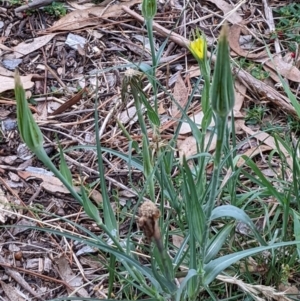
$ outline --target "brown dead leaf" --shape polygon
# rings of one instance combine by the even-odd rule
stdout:
[[[200,70],[199,65],[193,65],[191,66],[190,66],[187,72],[187,73],[189,77],[190,78],[197,77],[201,75],[201,71]]]
[[[274,87],[274,83],[273,81],[277,82],[275,83],[279,83],[281,82],[277,72],[276,72],[272,69],[266,65],[264,64],[263,63],[263,68],[267,73],[268,71],[269,77],[268,77],[263,81],[269,85]],[[269,81],[273,83],[271,83],[267,82],[268,79],[273,79],[271,80]]]
[[[179,249],[181,246],[184,240],[184,237],[174,234],[173,233],[172,238],[173,245]],[[171,230],[174,231],[176,230],[176,228],[172,226],[171,225]]]
[[[239,41],[241,33],[242,28],[243,24],[233,24],[230,29],[230,33],[228,38],[229,44],[231,49],[239,55],[260,63],[263,63],[266,67],[270,68],[276,72],[269,73],[275,81],[276,79],[278,83],[281,80],[276,76],[278,71],[283,77],[295,82],[300,82],[300,73],[299,69],[294,66],[290,63],[284,61],[282,57],[276,54],[271,60],[266,50],[258,53],[250,53],[240,47]]]
[[[53,26],[49,28],[46,32],[67,31],[77,30],[78,29],[99,24],[99,19],[113,17],[118,17],[123,13],[122,6],[130,7],[138,3],[141,3],[141,0],[132,0],[129,2],[122,2],[105,7],[98,5],[94,7],[82,10],[76,10],[68,14],[64,17],[57,21]]]
[[[14,47],[13,49],[15,53],[16,58],[20,58],[42,47],[48,43],[55,35],[56,34],[50,34],[42,36],[33,39],[33,41],[29,43],[25,42],[23,42]]]
[[[81,276],[74,274],[66,258],[62,256],[56,260],[57,266],[61,279],[63,280],[75,289],[78,288],[80,289],[78,289],[77,292],[80,296],[85,298],[90,297],[88,293],[84,288],[79,288],[80,286],[81,287],[83,283],[83,280]],[[70,290],[69,293],[71,293]]]
[[[178,119],[181,114],[179,114],[180,112],[179,108],[178,110],[178,105],[183,109],[185,106],[187,102],[188,98],[188,90],[182,78],[180,73],[178,73],[176,82],[174,87],[173,96],[175,101],[172,104],[171,112],[171,116]]]
[[[223,0],[207,0],[217,6],[219,9],[223,11],[225,19],[229,22],[233,24],[239,23],[243,20],[239,13],[236,11],[234,7]]]
[[[289,63],[285,62],[281,56],[276,55],[276,56],[273,57],[273,60],[270,60],[264,64],[277,72],[279,73],[284,77],[292,81],[300,83],[300,72],[298,68]]]
[[[76,94],[70,99],[64,103],[50,115],[55,115],[63,113],[63,112],[69,108],[74,105],[81,100],[84,92],[86,92],[86,88],[84,88]]]
[[[271,147],[267,145],[261,145],[261,146],[248,149],[243,155],[247,156],[248,158],[252,158],[264,152],[266,152],[272,150],[272,147]],[[239,158],[238,162],[237,163],[237,167],[239,167],[243,165],[245,161],[243,158]]]
[[[41,182],[41,187],[47,191],[51,193],[59,193],[70,194],[69,190],[65,187],[63,183],[57,178],[56,177],[40,173],[28,171],[18,171],[18,175],[23,179],[27,181],[28,180],[33,178],[37,178],[43,180],[42,184]],[[89,197],[99,205],[102,201],[102,197],[101,193],[96,190],[94,190],[90,192]],[[81,188],[82,187],[74,186],[75,191],[80,194]]]
[[[14,301],[25,301],[25,299],[20,296],[17,292],[16,289],[17,291],[16,287],[10,284],[6,284],[5,282],[1,281],[0,282],[2,288],[6,295],[9,299],[9,300]]]
[[[234,85],[235,87],[235,102],[233,110],[235,118],[236,117],[241,117],[240,115],[240,111],[243,105],[247,89],[245,85],[244,85],[238,80],[236,80]]]
[[[265,50],[261,52],[257,53],[250,53],[240,47],[240,42],[239,42],[243,24],[235,24],[230,27],[230,32],[228,36],[228,40],[230,48],[239,55],[251,59],[265,58],[269,56]]]
[[[13,90],[15,85],[14,79],[13,77],[9,77],[3,76],[0,75],[0,84],[1,82],[0,89],[0,93],[5,92],[3,91]],[[23,85],[24,89],[28,89],[32,88],[34,84],[31,80],[33,75],[28,75],[24,76],[21,76],[21,81]]]
[[[238,121],[241,123],[241,129],[249,135],[253,136],[256,139],[275,150],[277,150],[277,146],[274,138],[272,137],[268,134],[264,132],[254,132],[253,130],[246,126],[242,120]],[[278,140],[277,142],[281,152],[285,155],[288,164],[292,169],[293,165],[293,161],[292,159],[285,148],[284,147]]]
[[[298,295],[300,292],[298,288],[297,287],[297,286],[289,284],[285,284],[281,283],[280,285],[279,283],[278,290],[281,292],[285,292],[287,294]],[[279,301],[284,301],[284,299],[282,298],[280,299],[276,299]]]
[[[183,141],[178,140],[177,145],[179,152],[179,156],[182,160],[183,156],[184,156],[188,157],[187,158],[196,154],[197,154],[197,145],[196,140],[192,135],[184,140],[181,140]],[[215,150],[217,137],[216,134],[214,134],[208,151],[212,151]],[[210,140],[211,133],[209,130],[206,134],[205,139],[205,146],[207,145]]]

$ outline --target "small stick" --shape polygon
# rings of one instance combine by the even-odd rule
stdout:
[[[23,5],[15,9],[15,13],[18,13],[28,9],[32,9],[47,5],[55,1],[53,0],[34,0],[34,1],[27,3],[29,4]]]

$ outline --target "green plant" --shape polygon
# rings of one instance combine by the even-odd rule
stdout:
[[[9,2],[13,5],[22,5],[26,2],[25,1],[21,0],[8,0],[8,2]]]
[[[50,15],[56,16],[57,17],[61,17],[66,15],[67,11],[66,7],[65,7],[64,3],[60,2],[52,2],[51,5],[48,5],[44,7],[44,11]]]
[[[267,263],[270,271],[264,280],[268,285],[280,281],[274,276],[285,259],[285,267],[292,266],[300,249],[299,185],[300,173],[297,151],[283,139],[275,136],[277,149],[270,153],[270,162],[273,157],[280,158],[282,165],[280,176],[276,182],[264,175],[253,159],[237,154],[240,145],[235,143],[233,128],[228,127],[228,117],[234,105],[234,95],[226,28],[224,27],[219,38],[214,73],[211,81],[205,38],[197,31],[192,42],[187,45],[197,60],[204,80],[204,85],[201,102],[204,115],[200,130],[186,113],[200,82],[200,77],[184,109],[177,103],[181,115],[173,137],[168,143],[162,140],[159,132],[160,120],[156,108],[156,94],[152,99],[144,93],[141,72],[126,71],[121,92],[124,101],[129,93],[133,96],[142,137],[141,145],[132,139],[124,126],[119,125],[129,142],[128,153],[102,147],[100,143],[97,110],[95,109],[96,146],[88,146],[97,151],[99,175],[104,209],[100,211],[89,199],[83,186],[79,195],[72,186],[71,176],[64,160],[63,152],[60,148],[60,170],[56,169],[43,150],[41,134],[28,108],[24,91],[17,75],[15,93],[17,101],[18,125],[22,139],[44,164],[63,182],[90,217],[95,220],[102,232],[98,237],[77,223],[70,223],[85,234],[84,240],[81,236],[49,228],[45,231],[74,240],[79,240],[105,253],[108,289],[108,298],[112,298],[117,280],[125,287],[124,294],[120,290],[116,299],[144,299],[190,301],[201,299],[218,300],[222,291],[221,284],[228,283],[239,286],[245,293],[238,295],[239,301],[243,298],[258,300],[260,293],[264,294],[266,287],[243,282],[234,278],[234,274],[247,275],[243,278],[253,282],[260,278],[251,274],[250,265],[246,263],[246,274],[241,268],[241,260],[268,251],[272,253],[272,262]],[[128,164],[128,170],[135,168],[144,175],[142,184],[130,182],[138,196],[137,205],[132,209],[129,230],[124,236],[119,233],[119,225],[125,216],[119,217],[112,209],[104,175],[103,152],[116,156]],[[183,157],[180,163],[176,158],[176,142],[182,121],[189,123],[197,145],[197,154],[189,158]],[[155,76],[156,65],[163,50],[163,45],[157,53],[152,53],[152,67],[145,64],[139,66],[153,85],[153,93],[162,88]],[[210,136],[217,135],[216,153],[210,154],[205,140],[212,119],[217,123]],[[150,22],[155,14],[154,3],[143,3],[143,14]],[[286,153],[293,158],[293,182],[288,182],[285,173],[288,165]],[[132,229],[138,212],[138,223],[147,238],[153,245],[141,242],[140,233]],[[238,221],[245,225],[249,232],[239,240],[234,232]],[[252,219],[265,216],[266,229],[260,230]],[[279,256],[287,246],[294,246],[292,259]],[[276,211],[271,211],[264,199],[276,203]],[[152,23],[147,22],[149,38],[153,37]],[[292,216],[294,223],[293,234],[287,223]],[[175,234],[183,239],[178,243],[173,243]],[[257,255],[256,260],[260,263],[265,261],[263,257]],[[149,128],[153,130],[152,142],[149,134]],[[174,179],[173,170],[178,171],[178,176]],[[145,196],[151,200],[141,204]],[[176,278],[181,278],[181,284],[177,285]],[[212,164],[213,168],[212,175],[208,171]],[[297,106],[296,100],[292,98],[292,103]],[[230,296],[236,299],[236,292]],[[63,300],[72,300],[66,296]],[[296,243],[291,235],[297,238]]]
[[[263,71],[263,66],[261,65],[257,65],[253,66],[250,70],[251,75],[257,79],[262,80],[264,80],[269,77],[269,72],[268,72],[264,70]]]
[[[263,65],[259,65],[254,63],[246,58],[239,58],[237,61],[240,67],[241,68],[247,70],[251,75],[257,79],[262,80],[264,80],[268,78],[269,76],[269,72],[268,72],[263,69]]]
[[[251,108],[244,109],[246,113],[245,120],[248,124],[261,124],[266,113],[268,109],[265,106],[261,105],[255,105]]]
[[[296,133],[294,134],[298,134],[300,131],[300,125],[299,120],[298,120],[295,118],[291,116],[289,116],[288,115],[287,120],[288,127],[290,131]]]
[[[272,33],[270,39],[279,38],[283,43],[287,43],[289,50],[295,52],[296,50],[296,45],[300,42],[300,38],[298,33],[299,31],[299,23],[300,3],[290,3],[290,4],[274,9],[275,14],[276,18],[276,32]]]

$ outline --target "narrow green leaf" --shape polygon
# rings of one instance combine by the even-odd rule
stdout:
[[[191,278],[197,276],[197,274],[196,270],[192,269],[189,269],[188,273],[184,279],[181,283],[179,288],[176,293],[176,301],[184,300],[185,299],[184,296],[182,296],[184,290],[189,282]]]
[[[149,119],[154,125],[159,126],[160,124],[160,120],[157,114],[152,107],[149,102],[146,96],[141,88],[139,86],[140,93],[139,91],[139,96],[142,103],[143,103],[147,110],[147,114]]]
[[[205,273],[204,280],[204,285],[208,285],[214,280],[215,280],[218,275],[227,268],[234,264],[240,260],[246,257],[251,256],[257,253],[276,248],[293,245],[298,243],[299,245],[300,241],[295,241],[297,242],[287,242],[277,243],[271,246],[263,246],[250,249],[223,256],[214,260],[210,261],[204,268]]]
[[[241,209],[237,207],[230,205],[222,205],[224,206],[220,206],[213,209],[211,217],[211,220],[214,220],[218,218],[227,217],[231,217],[244,223],[251,229],[254,235],[260,244],[266,246],[267,244],[257,230],[255,225],[253,223],[249,216]]]
[[[299,241],[300,241],[300,217],[299,213],[297,213],[294,209],[293,211],[294,228],[294,235],[296,240]],[[297,248],[298,257],[300,260],[300,244],[296,244]]]
[[[142,143],[143,165],[144,174],[146,178],[146,182],[148,183],[150,197],[152,201],[155,201],[155,196],[154,177],[153,168],[151,155],[150,151],[147,137],[144,135],[143,134]]]
[[[115,215],[113,210],[111,206],[110,199],[108,193],[104,174],[105,170],[102,157],[102,149],[100,141],[101,138],[99,134],[98,118],[97,101],[95,103],[95,110],[94,114],[95,122],[96,144],[98,164],[98,169],[100,177],[100,182],[101,190],[103,201],[103,209],[104,221],[105,225],[110,232],[112,236],[118,237],[118,227]]]
[[[205,263],[207,263],[216,257],[216,256],[222,247],[224,243],[228,237],[234,226],[234,224],[233,223],[225,225],[225,226],[212,238],[206,251],[205,258]]]
[[[102,219],[100,218],[98,209],[91,201],[87,196],[85,190],[83,186],[81,186],[81,195],[83,202],[83,207],[87,215],[94,220],[95,220],[98,225],[101,225],[102,223]]]
[[[58,143],[60,158],[60,162],[59,169],[62,175],[67,181],[71,186],[72,184],[72,175],[70,169],[67,165],[62,148],[59,142]]]
[[[186,202],[186,208],[188,220],[189,227],[200,246],[202,245],[202,241],[205,229],[206,217],[204,213],[200,202],[197,193],[194,180],[192,174],[185,158],[183,160],[183,166],[185,174],[184,181],[187,188],[187,193],[184,197]]]
[[[261,182],[261,186],[267,188],[272,195],[283,205],[283,200],[281,195],[275,188],[272,183],[269,182],[261,171],[253,161],[252,159],[244,155],[240,156],[245,160],[245,164],[247,164],[258,177]]]

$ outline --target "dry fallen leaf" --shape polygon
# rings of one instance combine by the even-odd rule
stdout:
[[[269,74],[275,81],[279,80],[277,73],[278,72],[284,77],[292,81],[296,82],[300,82],[300,73],[299,69],[294,66],[290,63],[285,62],[281,56],[275,55],[271,60],[266,50],[258,53],[250,53],[240,47],[240,41],[239,43],[242,28],[243,24],[233,24],[230,29],[230,33],[228,38],[229,44],[231,49],[239,55],[247,58],[259,63],[261,63],[265,66],[275,71],[275,77],[273,72]]]
[[[292,169],[293,165],[293,161],[291,157],[283,145],[278,141],[276,143],[274,138],[268,134],[264,132],[255,132],[251,129],[245,125],[243,120],[239,120],[238,122],[240,123],[241,129],[249,135],[254,137],[256,139],[275,150],[277,150],[277,143],[279,147],[281,152],[285,155],[288,164]]]
[[[199,65],[193,65],[191,66],[190,66],[187,72],[187,73],[189,77],[190,78],[197,77],[201,75],[201,71],[200,70]]]
[[[233,110],[234,114],[234,116],[238,117],[242,117],[240,115],[240,111],[242,107],[244,102],[247,89],[245,85],[244,85],[238,80],[236,80],[234,85],[235,87],[235,102]]]
[[[256,53],[251,53],[247,50],[242,49],[240,45],[240,38],[242,29],[244,25],[242,24],[235,24],[230,27],[230,32],[228,36],[228,41],[231,49],[236,53],[241,56],[246,57],[249,59],[257,59],[269,57],[266,51],[264,49],[262,52]]]
[[[3,91],[13,90],[15,85],[14,79],[13,77],[9,77],[3,76],[0,75],[0,84],[1,82],[0,89],[0,93],[5,92]],[[24,89],[28,89],[32,88],[34,84],[31,80],[33,75],[28,75],[24,76],[21,76],[21,81],[23,85]]]
[[[182,160],[183,156],[186,156],[187,158],[196,154],[197,154],[197,144],[196,140],[193,136],[189,136],[191,137],[188,137],[184,140],[178,140],[177,145],[179,151],[179,155]],[[215,150],[217,137],[216,134],[214,134],[208,151],[211,151]],[[209,130],[206,134],[205,139],[205,146],[207,145],[210,140],[211,133]]]
[[[0,281],[2,288],[6,295],[9,299],[9,300],[14,301],[25,301],[25,299],[20,296],[17,292],[17,288],[9,283],[8,284],[4,283],[6,282]]]
[[[179,106],[183,109],[184,109],[187,103],[188,99],[188,89],[182,78],[180,73],[178,73],[175,84],[173,94],[174,101],[172,102],[171,113],[173,120],[178,120],[182,114],[178,107]],[[177,125],[177,121],[174,125],[175,128]]]
[[[55,35],[56,34],[48,34],[50,35],[39,36],[41,37],[34,38],[32,42],[28,43],[27,42],[23,42],[14,47],[13,49],[15,53],[15,57],[18,58],[20,58],[42,47],[48,43]]]
[[[224,18],[229,22],[233,24],[239,23],[243,20],[239,13],[235,10],[234,6],[228,3],[223,0],[207,0],[217,6],[220,10],[222,10],[224,14]]]
[[[65,31],[70,31],[75,30],[86,27],[99,24],[99,18],[119,17],[123,13],[122,6],[130,7],[136,4],[141,2],[141,0],[132,0],[129,2],[122,2],[105,7],[98,5],[87,9],[81,10],[76,10],[68,14],[56,22],[53,26],[49,28],[46,32]]]
[[[12,71],[10,71],[5,68],[1,66],[0,67],[0,76],[11,77],[15,76],[14,75],[14,72]]]
[[[284,77],[292,81],[296,82],[300,82],[300,72],[298,68],[289,63],[285,62],[281,56],[276,55],[276,56],[273,57],[273,60],[266,62],[265,65],[270,68],[274,70],[278,72]]]
[[[182,245],[182,244],[184,241],[184,237],[182,236],[180,236],[176,234],[172,234],[172,239],[173,245],[179,249]],[[172,231],[176,231],[176,228],[172,226],[170,226]]]
[[[204,117],[204,113],[201,111],[193,115],[189,116],[192,121],[196,124],[198,128],[201,128],[201,124]],[[191,132],[192,130],[189,123],[187,122],[183,122],[179,132],[179,134],[186,134]],[[212,120],[209,126],[212,127],[216,124],[215,123],[213,119]]]
[[[23,179],[27,181],[28,180],[34,178],[42,179],[41,187],[47,191],[51,193],[59,193],[70,194],[69,190],[65,187],[63,183],[57,178],[56,177],[40,173],[28,171],[18,171],[18,175]],[[89,197],[99,205],[102,201],[102,196],[100,192],[96,190],[94,190],[90,192]],[[74,186],[75,191],[80,194],[81,188],[82,187]]]
[[[62,256],[56,260],[58,270],[61,278],[67,283],[75,289],[77,289],[78,287],[77,293],[82,297],[86,298],[90,296],[89,295],[87,291],[83,288],[84,287],[80,288],[82,286],[83,282],[82,276],[81,276],[74,274],[66,258]],[[70,290],[69,293],[71,293]]]

